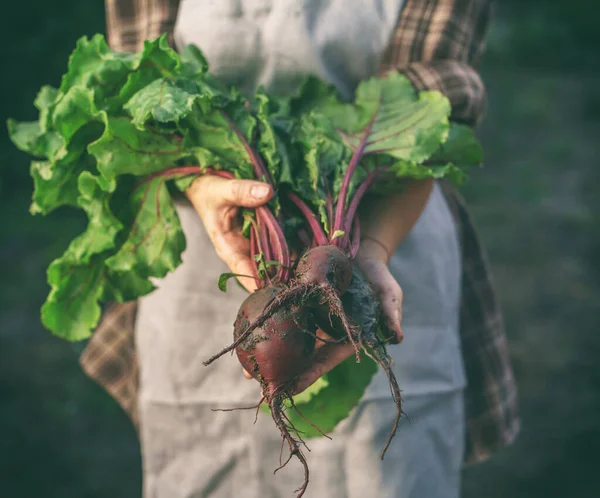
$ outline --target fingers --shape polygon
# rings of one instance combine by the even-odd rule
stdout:
[[[250,180],[228,179],[207,175],[196,179],[188,190],[188,195],[194,204],[199,201],[198,197],[202,197],[202,201],[217,208],[230,206],[255,207],[262,205],[269,201],[273,194],[273,190],[271,186],[264,182]]]
[[[386,319],[386,326],[393,332],[393,336],[391,338],[391,342],[399,344],[403,339],[403,335],[401,327],[402,315],[402,292],[398,284],[394,280],[395,286],[390,284],[390,288],[387,291],[380,295],[383,313]]]
[[[253,274],[254,270],[254,266],[247,254],[241,253],[227,253],[217,250],[217,254],[225,263],[234,274],[242,276],[236,277],[246,290],[251,293],[255,291],[257,287]],[[219,243],[215,244],[215,248],[222,246]]]
[[[295,394],[302,392],[319,379],[323,375],[328,372],[346,359],[354,354],[355,350],[353,344],[347,344],[333,345],[329,344],[318,349],[313,356],[310,369],[305,372],[299,377],[295,390]]]
[[[380,261],[370,261],[359,261],[359,266],[367,278],[373,290],[380,299],[383,314],[385,318],[387,328],[395,334],[391,342],[400,343],[403,339],[403,335],[401,327],[402,315],[402,304],[403,296],[402,289],[393,276],[386,265]]]
[[[247,379],[252,379],[252,377],[250,373],[244,369],[242,369],[244,377]]]

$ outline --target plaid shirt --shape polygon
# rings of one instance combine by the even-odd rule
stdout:
[[[495,451],[513,440],[520,428],[516,387],[510,363],[506,337],[489,267],[473,223],[463,200],[451,186],[444,184],[444,191],[459,230],[462,253],[462,293],[460,333],[468,385],[465,398],[467,433],[465,463],[469,464],[484,460]],[[382,63],[381,71],[399,70],[409,78],[417,89],[439,90],[450,99],[452,106],[452,120],[475,126],[485,111],[486,91],[478,72],[474,69],[481,53],[491,8],[489,0],[407,0]],[[138,369],[134,341],[136,302],[112,305],[105,313],[101,323],[90,340],[80,359],[84,371],[106,388],[138,426],[137,396],[138,386]],[[171,40],[180,0],[106,0],[108,39],[113,48],[120,51],[136,51],[142,49],[144,40],[151,39],[166,31]]]

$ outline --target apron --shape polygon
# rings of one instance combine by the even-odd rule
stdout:
[[[236,356],[225,356],[207,368],[201,362],[231,342],[236,312],[247,294],[232,283],[225,294],[217,289],[218,276],[229,269],[219,260],[197,214],[189,204],[176,205],[187,240],[182,266],[159,282],[157,290],[140,300],[136,329],[136,343],[140,367],[140,410],[145,498],[214,497],[290,497],[302,481],[302,470],[294,460],[274,477],[271,472],[278,466],[281,438],[269,415],[260,414],[256,426],[252,412],[216,412],[211,409],[247,406],[257,403],[261,393],[257,382],[244,379]],[[464,419],[462,394],[465,383],[458,328],[459,318],[461,261],[456,228],[440,187],[436,184],[421,217],[391,258],[389,268],[403,289],[403,344],[389,347],[410,423],[405,417],[383,463],[377,458],[395,415],[386,375],[381,371],[375,376],[358,408],[334,430],[333,439],[309,440],[308,462],[313,474],[305,497],[399,497],[456,498],[459,490],[458,477],[463,455]],[[404,0],[182,0],[175,29],[177,49],[191,43],[201,47],[215,76],[249,93],[262,84],[268,91],[283,94],[294,91],[306,73],[313,73],[336,85],[345,98],[351,98],[357,83],[377,72],[382,55],[394,31]]]

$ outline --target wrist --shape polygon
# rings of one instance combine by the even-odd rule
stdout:
[[[388,262],[391,257],[391,250],[381,241],[374,237],[366,235],[361,238],[360,247],[356,258],[359,260],[365,260],[365,259],[378,261],[387,265]]]

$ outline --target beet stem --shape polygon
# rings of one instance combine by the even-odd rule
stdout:
[[[252,226],[250,232],[250,246],[252,265],[252,272],[258,289],[262,286],[262,281],[258,274],[257,266],[255,262],[255,257],[259,252],[257,231],[254,220],[252,220]]]
[[[372,118],[371,118],[362,134],[361,140],[354,151],[347,168],[339,193],[336,209],[334,226],[331,233],[334,233],[338,230],[342,230],[344,225],[343,216],[346,205],[346,200],[351,179],[358,164],[362,158],[367,144],[367,140],[371,132],[380,108],[382,104],[379,104]]]
[[[289,272],[290,260],[289,249],[282,229],[272,213],[266,206],[261,206],[256,208],[257,215],[264,221],[266,225],[273,235],[271,241],[277,254],[279,266],[277,274],[284,283],[289,279],[290,271]]]
[[[357,214],[357,210],[360,202],[369,188],[386,169],[387,168],[378,168],[369,173],[357,189],[351,201],[347,211],[344,229],[345,233],[342,249],[345,250],[348,243],[350,231],[354,220]]]
[[[327,222],[330,237],[332,233],[333,222],[334,224],[333,203],[332,192],[330,186],[328,182],[325,174],[323,173],[322,177],[326,192],[326,198]]]
[[[272,186],[274,185],[271,177],[260,156],[254,151],[241,131],[229,116],[224,111],[220,111],[221,115],[228,123],[231,128],[238,137],[247,153],[254,168],[255,175],[259,179],[264,177],[268,183]]]
[[[315,215],[305,203],[297,196],[289,191],[288,195],[289,199],[295,204],[305,217],[312,231],[314,236],[317,241],[318,245],[327,245],[328,241],[326,236],[320,224]]]

